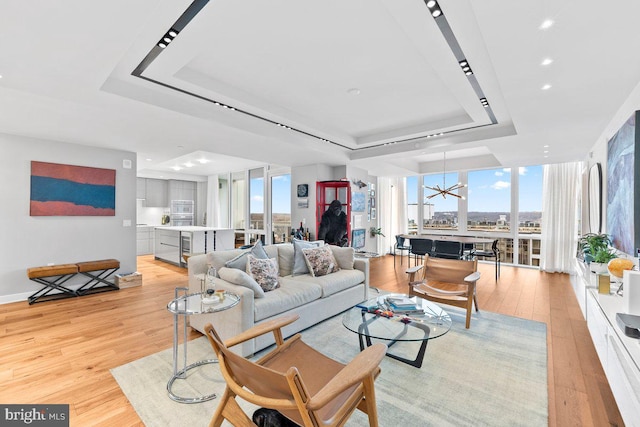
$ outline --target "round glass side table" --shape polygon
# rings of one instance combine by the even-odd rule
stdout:
[[[185,403],[198,403],[216,398],[215,394],[193,397],[177,396],[172,390],[174,382],[178,379],[186,379],[188,370],[204,365],[219,362],[215,359],[206,359],[187,365],[187,317],[194,314],[211,313],[227,310],[237,305],[241,299],[235,294],[224,291],[224,299],[214,303],[207,303],[202,293],[198,293],[188,294],[188,288],[182,287],[175,288],[175,298],[167,306],[168,311],[173,314],[173,375],[167,385],[167,390],[170,398],[176,402]],[[178,356],[179,340],[179,321],[181,316],[183,320],[183,355],[181,367],[179,365]]]

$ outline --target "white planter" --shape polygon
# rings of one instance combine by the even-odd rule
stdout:
[[[597,274],[601,274],[608,273],[608,264],[606,263],[599,263],[592,261],[589,265],[592,272]]]

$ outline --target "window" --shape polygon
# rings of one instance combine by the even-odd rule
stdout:
[[[265,230],[265,218],[264,197],[265,191],[264,168],[257,168],[249,171],[249,184],[250,198],[249,202],[250,212],[249,210],[250,218],[250,229],[255,230]]]
[[[281,243],[289,241],[291,230],[291,174],[271,176],[271,207],[272,243]]]
[[[542,193],[543,173],[542,166],[536,166],[519,168],[519,201],[518,224],[518,233],[523,234],[541,234],[542,204]]]
[[[231,213],[232,227],[237,230],[244,230],[245,226],[245,211],[246,187],[245,172],[236,172],[232,174]]]
[[[447,194],[446,198],[439,194],[431,197],[435,192],[428,188],[423,188],[423,215],[422,228],[424,233],[434,229],[443,230],[458,230],[458,198]],[[423,177],[423,187],[433,187],[446,188],[450,187],[458,182],[458,173],[452,173],[428,175]],[[454,193],[459,194],[457,189]]]
[[[468,173],[468,181],[469,185],[468,196],[467,230],[472,231],[486,231],[509,232],[511,228],[511,172],[510,168],[492,170],[472,171]]]
[[[418,176],[410,176],[406,178],[407,211],[408,225],[408,234],[417,234],[419,221],[418,214],[418,203],[417,199],[418,191]]]

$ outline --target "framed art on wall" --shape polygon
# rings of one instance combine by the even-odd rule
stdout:
[[[115,216],[115,170],[80,166],[31,161],[30,216]]]

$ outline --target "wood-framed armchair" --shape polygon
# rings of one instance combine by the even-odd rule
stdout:
[[[298,315],[287,315],[255,326],[237,336],[222,342],[211,323],[205,326],[208,338],[218,358],[221,371],[226,383],[226,388],[209,425],[219,427],[225,418],[235,427],[256,427],[236,402],[236,396],[259,406],[277,410],[300,426],[343,426],[357,408],[368,415],[370,426],[378,427],[374,382],[380,371],[379,365],[387,350],[386,345],[379,343],[364,350],[345,366],[315,350],[303,342],[299,333],[284,342],[281,328],[297,320]],[[266,333],[274,333],[276,348],[255,362],[244,358],[229,350],[233,346]]]
[[[476,295],[476,282],[480,279],[480,274],[477,270],[477,260],[461,260],[438,258],[426,256],[423,265],[414,267],[408,270],[409,278],[409,296],[415,296],[435,302],[466,308],[466,328],[470,327],[471,314],[473,305],[478,312],[478,305]]]

